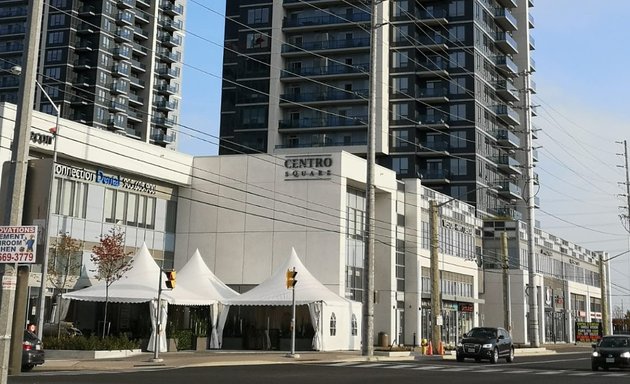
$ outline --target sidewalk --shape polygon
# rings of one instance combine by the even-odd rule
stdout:
[[[150,352],[143,352],[138,355],[123,358],[105,359],[47,359],[44,365],[36,367],[34,371],[88,370],[93,371],[114,371],[143,369],[206,366],[254,365],[269,364],[320,363],[333,362],[372,361],[385,361],[455,359],[455,354],[426,356],[413,352],[406,356],[393,355],[389,356],[380,351],[375,351],[375,355],[371,359],[361,355],[361,351],[309,352],[297,352],[299,358],[287,357],[287,351],[212,351],[183,351],[159,353],[160,362],[151,362],[154,354]],[[518,348],[514,351],[516,356],[546,355],[558,353],[589,352],[591,348],[590,344],[555,344],[545,345],[540,348]]]

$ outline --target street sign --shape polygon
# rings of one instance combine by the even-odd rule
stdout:
[[[37,239],[37,226],[0,226],[0,263],[36,263]]]

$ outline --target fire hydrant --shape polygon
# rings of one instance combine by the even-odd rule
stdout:
[[[426,355],[428,347],[428,342],[426,338],[423,338],[421,341],[421,351],[423,355]]]

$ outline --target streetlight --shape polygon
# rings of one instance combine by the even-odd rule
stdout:
[[[458,197],[454,197],[438,204],[435,199],[429,201],[430,217],[430,259],[431,281],[431,297],[432,331],[432,343],[434,347],[440,350],[439,346],[442,339],[441,328],[443,320],[441,315],[442,311],[442,301],[440,285],[441,281],[439,267],[439,239],[438,230],[439,208],[453,201],[458,199]],[[501,189],[501,186],[482,186],[466,193],[464,196],[485,188]]]
[[[56,114],[55,128],[53,134],[54,138],[53,151],[53,159],[51,169],[51,179],[49,187],[48,200],[46,216],[46,232],[44,254],[44,258],[42,264],[42,268],[38,309],[37,322],[37,333],[39,339],[43,339],[43,335],[45,308],[45,301],[47,285],[47,279],[50,239],[50,220],[52,200],[52,194],[54,179],[54,171],[57,158],[57,138],[59,130],[60,106],[56,105],[40,83],[36,80],[36,84],[55,110]],[[19,77],[22,72],[21,66],[17,65],[10,68],[10,73]]]

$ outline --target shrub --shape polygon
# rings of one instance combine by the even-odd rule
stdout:
[[[128,350],[140,348],[140,342],[136,340],[130,340],[125,336],[110,336],[103,338],[96,336],[84,337],[86,336],[76,336],[72,337],[64,336],[60,338],[52,337],[47,338],[45,337],[43,341],[45,349],[56,350]]]
[[[179,330],[172,331],[169,337],[175,339],[177,350],[189,350],[193,349],[193,331],[189,329],[185,329]]]

